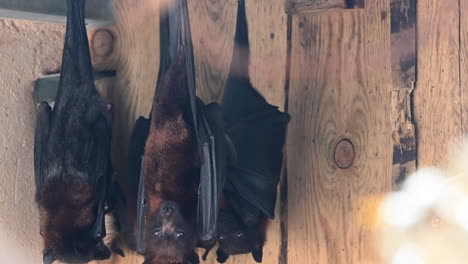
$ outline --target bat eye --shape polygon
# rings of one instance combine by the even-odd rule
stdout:
[[[177,232],[176,235],[177,239],[184,239],[185,235],[183,232]]]
[[[161,230],[157,229],[159,230],[154,230],[153,235],[155,237],[159,237],[161,234],[162,233]]]
[[[238,238],[243,238],[244,237],[244,233],[242,232],[238,232],[234,235]]]
[[[224,240],[225,238],[224,234],[219,234],[218,237],[219,240]]]

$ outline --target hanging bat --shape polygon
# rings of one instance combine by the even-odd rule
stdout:
[[[34,160],[36,187],[36,199],[40,214],[40,228],[44,243],[43,260],[45,264],[52,264],[55,260],[74,263],[108,259],[111,253],[108,247],[104,244],[103,239],[106,235],[105,216],[122,197],[116,194],[120,189],[115,179],[110,158],[112,118],[111,104],[104,100],[95,88],[85,23],[85,0],[68,0],[66,30],[59,86],[53,110],[46,102],[41,103],[38,109],[35,133]]]
[[[263,250],[268,222],[268,218],[273,219],[276,201],[277,189],[281,172],[285,139],[287,127],[290,117],[287,113],[280,112],[277,107],[268,103],[253,86],[250,79],[249,70],[250,53],[245,1],[239,0],[235,39],[235,46],[230,71],[222,100],[221,107],[226,136],[230,152],[226,170],[226,182],[223,189],[223,205],[221,209],[217,227],[219,246],[217,252],[217,262],[224,263],[230,255],[251,253],[256,262],[262,262]],[[209,248],[204,255],[208,254]]]
[[[181,0],[170,3],[167,15],[162,14],[161,29],[161,62],[156,91],[149,121],[142,117],[137,120],[132,136],[129,157],[130,177],[139,179],[136,233],[137,249],[145,258],[145,264],[189,263],[194,264],[199,263],[198,255],[194,252],[197,241],[195,230],[197,213],[197,196],[199,183],[200,161],[196,135],[196,128],[189,86],[191,76],[188,73],[187,66],[192,58],[192,48],[187,36],[189,34],[188,15],[187,4],[185,0]]]

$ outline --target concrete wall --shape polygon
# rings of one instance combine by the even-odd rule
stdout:
[[[41,263],[42,242],[39,234],[38,211],[34,202],[33,141],[35,122],[35,107],[32,95],[34,81],[43,74],[58,71],[60,63],[64,29],[63,25],[47,24],[27,21],[7,20],[0,19],[0,263],[34,264]]]

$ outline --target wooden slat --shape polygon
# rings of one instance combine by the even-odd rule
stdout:
[[[286,13],[291,14],[305,13],[316,12],[333,11],[337,9],[342,9],[346,8],[350,9],[355,8],[365,8],[365,0],[285,0],[285,9]]]
[[[460,3],[460,39],[460,75],[461,83],[460,87],[461,91],[461,99],[463,110],[462,115],[463,133],[468,133],[468,2],[461,0]]]
[[[285,4],[286,13],[291,14],[307,12],[314,12],[331,10],[336,9],[342,9],[346,7],[344,0],[305,0],[307,1],[301,0],[286,0],[286,6]]]
[[[290,14],[304,12],[308,12],[321,11],[333,9],[342,9],[346,7],[345,0],[286,0],[286,4],[285,6],[286,12]]]
[[[392,173],[396,188],[409,174],[416,170],[416,142],[415,127],[413,123],[411,96],[414,88],[416,77],[416,0],[391,0],[391,38],[392,78],[393,82],[391,115],[392,119],[393,161]]]
[[[199,0],[197,1],[188,1],[189,5],[190,17],[196,67],[197,95],[201,97],[205,102],[214,101],[220,101],[223,93],[223,90],[229,69],[233,48],[233,38],[235,30],[235,23],[237,8],[237,0],[219,1]]]
[[[414,94],[414,110],[418,133],[418,166],[446,165],[447,153],[458,138],[462,133],[462,103],[460,87],[460,73],[459,54],[460,50],[459,31],[459,0],[440,1],[436,0],[418,0],[418,8],[418,82]]]
[[[382,263],[378,257],[378,248],[372,232],[374,211],[370,209],[376,205],[376,196],[392,189],[391,165],[392,157],[390,110],[391,75],[390,48],[390,2],[385,0],[366,1],[366,9],[346,10],[315,15],[297,15],[292,18],[292,45],[291,78],[288,107],[292,117],[288,135],[288,263]],[[334,151],[337,144],[343,137],[353,142],[355,154],[353,164],[347,169],[339,169],[334,160]]]

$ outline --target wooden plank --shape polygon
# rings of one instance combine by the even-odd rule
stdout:
[[[390,2],[385,0],[366,1],[366,9],[346,10],[315,15],[294,15],[292,25],[291,78],[288,107],[292,117],[288,133],[288,263],[383,263],[379,258],[372,230],[374,211],[370,209],[377,204],[376,196],[392,189],[391,165],[392,157],[390,110],[391,75],[390,46]],[[341,170],[335,162],[335,149],[343,156],[342,161],[353,160],[349,168]],[[352,142],[354,148],[345,148],[350,145],[341,139],[347,139]]]
[[[462,107],[463,107],[462,111],[463,120],[462,118],[463,129],[463,133],[468,133],[468,111],[467,113],[468,101],[468,1],[460,1],[460,48],[460,79],[461,99]]]
[[[235,30],[235,23],[237,8],[237,0],[221,1],[200,0],[198,1],[188,1],[189,7],[193,42],[196,65],[197,95],[206,102],[211,101],[220,101],[222,97],[224,86],[228,73],[232,55],[233,47],[233,38]]]
[[[291,14],[303,13],[308,12],[315,12],[332,11],[336,9],[355,8],[364,8],[365,4],[364,0],[286,0],[285,5],[285,9],[286,13]]]
[[[287,13],[291,14],[303,12],[320,11],[328,10],[333,9],[342,9],[346,7],[345,0],[286,0],[285,9]]]
[[[416,79],[416,0],[391,0],[391,26],[392,78],[393,82],[392,97],[392,124],[393,156],[393,166],[392,173],[396,187],[410,174],[416,170],[416,140],[415,129],[412,118],[412,106],[411,97],[414,87]]]
[[[459,56],[460,50],[459,27],[459,0],[440,1],[436,0],[418,0],[418,12],[418,83],[414,93],[414,111],[418,134],[418,166],[441,166],[446,165],[448,153],[458,137],[462,135],[462,103],[460,85],[460,69]]]

